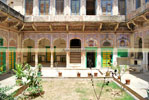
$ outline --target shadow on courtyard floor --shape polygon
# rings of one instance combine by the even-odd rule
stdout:
[[[0,76],[0,81],[1,81],[10,77],[14,75],[12,72],[8,72],[8,73],[1,75]]]
[[[149,82],[149,72],[137,73],[139,72],[133,72],[129,73],[137,77],[138,78],[139,78],[145,81]]]

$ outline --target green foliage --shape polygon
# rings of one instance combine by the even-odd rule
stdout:
[[[36,71],[34,71],[30,68],[31,66],[30,65],[26,65],[26,68],[27,72],[26,77],[29,82],[29,88],[26,90],[31,94],[29,95],[33,96],[39,93],[39,95],[42,91],[43,93],[43,88],[41,84],[41,80],[42,82],[41,77],[38,76]]]
[[[22,64],[17,64],[16,67],[17,68],[12,70],[15,72],[17,79],[23,79],[21,78],[25,77],[24,71],[25,67],[24,68]]]
[[[127,93],[122,93],[125,95],[121,97],[123,98],[114,99],[117,100],[136,100],[134,98]]]
[[[6,86],[4,87],[0,87],[0,100],[14,100],[13,96],[12,95],[8,95],[5,93],[13,88],[11,87]]]

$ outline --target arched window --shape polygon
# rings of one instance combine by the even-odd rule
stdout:
[[[63,14],[64,10],[64,0],[56,0],[56,14],[59,15]]]
[[[75,15],[79,15],[80,11],[80,0],[71,0],[71,13]]]
[[[112,45],[111,44],[109,41],[105,41],[103,44],[104,47],[108,47]]]

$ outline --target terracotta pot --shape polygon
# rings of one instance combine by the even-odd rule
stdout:
[[[77,73],[77,77],[80,77],[82,75],[79,73]]]
[[[126,79],[125,82],[126,80],[126,85],[130,85],[130,79]]]
[[[121,76],[118,76],[119,81],[121,78]]]
[[[107,77],[111,76],[110,75],[110,71],[107,71],[106,74]]]
[[[94,73],[94,77],[97,77],[98,75],[98,73]]]
[[[57,73],[59,74],[59,77],[62,77],[62,72]]]
[[[88,77],[91,77],[91,73],[88,73]]]

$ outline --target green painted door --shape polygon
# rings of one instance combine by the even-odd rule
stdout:
[[[0,51],[0,72],[6,71],[6,54],[5,50],[1,50],[3,51]],[[2,48],[1,47],[1,49],[2,49]]]
[[[111,67],[113,63],[113,48],[102,48],[101,51],[101,57],[102,67]]]
[[[128,49],[118,49],[118,57],[128,57]]]
[[[15,69],[16,59],[16,53],[15,49],[17,48],[10,48],[9,53],[9,69]]]
[[[86,60],[85,65],[86,63],[86,68],[90,66],[88,66],[89,62],[89,58],[91,58],[93,60],[91,61],[93,64],[92,63],[93,67],[97,67],[97,49],[99,48],[95,47],[86,47],[85,49],[86,51],[85,62]],[[90,56],[92,57],[89,57]],[[93,57],[95,58],[92,58]]]

